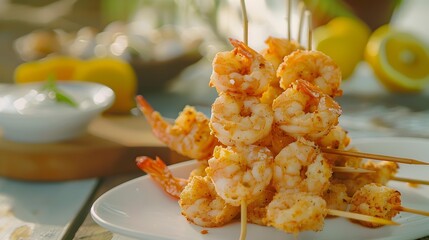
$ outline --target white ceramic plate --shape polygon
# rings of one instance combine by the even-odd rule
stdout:
[[[177,239],[183,240],[194,239],[212,239],[235,240],[239,238],[240,232],[240,225],[238,221],[219,228],[204,228],[191,224],[181,215],[177,201],[169,197],[146,175],[118,186],[109,191],[96,200],[91,209],[91,215],[98,224],[118,234],[141,239],[152,239],[156,240]],[[352,223],[345,219],[341,218],[326,219],[323,231],[319,232],[303,232],[299,234],[299,240],[312,239],[347,239],[351,240],[370,239],[381,239],[385,240],[400,239],[414,239],[429,235],[429,218],[423,216],[402,212],[393,219],[402,225],[398,226],[386,226],[375,229],[368,228]],[[423,161],[429,161],[429,141],[424,139],[404,138],[373,138],[354,140],[353,145],[358,147],[360,151],[419,159]],[[402,193],[403,206],[429,211],[429,186],[423,186],[415,188],[409,187],[407,183],[390,181],[389,185]],[[256,240],[265,239],[276,240],[297,239],[293,236],[272,228],[248,224],[247,240]],[[428,180],[429,172],[429,166],[400,164],[398,176]],[[170,167],[174,174],[179,177],[186,177],[196,164],[193,160],[183,163],[174,165]],[[202,229],[208,230],[207,234],[201,234]]]

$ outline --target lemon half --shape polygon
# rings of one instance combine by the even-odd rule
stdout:
[[[392,91],[399,92],[417,92],[423,90],[425,86],[429,81],[429,48],[420,40],[414,35],[410,33],[393,30],[385,26],[374,32],[367,45],[365,53],[365,58],[372,68],[376,76],[385,87]]]
[[[81,81],[88,81],[103,84],[111,88],[115,93],[115,100],[112,106],[107,111],[108,113],[123,114],[128,114],[131,109],[135,106],[134,98],[136,94],[137,86],[137,77],[131,65],[127,62],[117,58],[95,58],[86,61],[75,71],[74,78]]]
[[[345,17],[336,17],[326,24],[315,29],[313,34],[315,41],[315,49],[322,52],[329,56],[337,63],[341,70],[343,80],[349,78],[353,73],[358,63],[363,59],[363,55],[367,41],[370,35],[370,29],[364,22],[357,18]]]

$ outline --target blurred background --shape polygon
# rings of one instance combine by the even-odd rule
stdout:
[[[227,38],[243,39],[242,11],[238,0],[131,0],[124,1],[110,0],[0,0],[0,83],[21,83],[43,80],[49,71],[57,71],[57,79],[64,80],[68,79],[97,81],[112,87],[124,102],[118,105],[114,113],[129,113],[134,106],[133,97],[137,94],[144,94],[154,99],[154,106],[165,109],[164,114],[170,117],[175,117],[184,104],[196,105],[209,114],[210,106],[217,94],[208,84],[211,71],[211,61],[217,52],[231,49]],[[429,30],[427,32],[429,1],[423,0],[302,0],[306,8],[312,12],[312,48],[322,51],[334,58],[343,72],[343,82],[344,96],[338,100],[346,107],[344,122],[352,127],[368,127],[369,131],[402,127],[407,130],[418,121],[428,122],[429,94],[429,65],[428,54]],[[304,23],[301,45],[308,46],[308,23],[301,19],[301,1],[292,0],[292,10],[288,20],[286,1],[270,0],[252,0],[246,2],[249,21],[249,45],[259,51],[266,47],[264,42],[268,36],[285,37],[288,30],[286,20],[291,22],[292,39],[298,39],[298,26],[300,22]],[[377,43],[377,39],[388,39],[393,43],[384,49],[369,49],[368,42]],[[358,117],[370,118],[371,126],[356,126]],[[390,67],[376,62],[379,55],[387,56]],[[406,117],[414,117],[403,126],[398,126],[398,115],[404,124]],[[120,63],[113,61],[96,62],[101,58],[118,59]],[[377,116],[385,111],[390,113],[382,118]],[[429,135],[424,123],[424,136]],[[171,96],[178,100],[171,103]],[[421,126],[415,132],[422,133]]]

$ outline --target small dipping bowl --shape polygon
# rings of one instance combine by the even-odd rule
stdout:
[[[53,142],[71,139],[81,136],[86,132],[89,124],[92,120],[112,105],[115,97],[113,90],[106,86],[97,83],[77,81],[57,81],[56,85],[58,89],[76,102],[78,106],[72,106],[62,102],[58,102],[54,99],[49,98],[45,91],[42,91],[43,83],[14,84],[0,89],[0,125],[5,139],[17,142],[36,143],[42,143]]]

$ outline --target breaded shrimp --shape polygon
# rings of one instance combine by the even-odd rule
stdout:
[[[213,134],[223,145],[252,144],[267,136],[270,132],[273,120],[273,113],[270,106],[267,104],[260,103],[259,99],[255,97],[245,96],[234,96],[222,92],[212,105],[212,112],[209,124]]]
[[[273,101],[272,107],[274,111],[274,122],[284,131],[289,135],[295,137],[304,137],[311,140],[316,140],[327,134],[332,128],[338,124],[338,119],[342,112],[340,106],[334,99],[323,93],[316,87],[310,83],[303,80],[296,80],[290,88],[289,88]]]
[[[275,158],[274,163],[273,186],[280,192],[308,192],[316,195],[320,195],[328,189],[330,182],[329,180],[332,174],[332,169],[316,145],[312,142],[310,142],[301,138],[283,148]]]
[[[358,190],[364,186],[370,183],[375,183],[383,185],[386,185],[389,180],[396,174],[398,168],[398,164],[394,162],[386,161],[375,161],[367,160],[363,162],[357,167],[375,171],[374,173],[361,173],[357,174],[335,173],[334,175],[336,183],[337,182],[345,184],[347,187],[347,195],[352,196]]]
[[[311,83],[319,87],[323,93],[333,97],[342,95],[342,90],[339,88],[342,80],[340,68],[338,66],[330,57],[319,51],[297,50],[286,57],[277,70],[277,77],[280,77],[280,86],[284,89],[289,88],[291,83],[292,83],[298,79],[302,79]]]
[[[263,55],[265,59],[272,63],[276,70],[283,61],[284,57],[299,49],[303,49],[304,48],[300,46],[298,42],[284,38],[270,37],[268,37],[265,41],[268,47],[262,51],[262,55]]]
[[[354,212],[390,220],[400,212],[396,209],[401,206],[401,196],[400,192],[394,189],[374,183],[371,183],[364,186],[355,193],[352,198],[350,202],[350,212]],[[359,221],[353,220],[365,226],[376,228],[375,227],[383,226],[381,224],[369,222]]]
[[[268,204],[272,201],[274,196],[276,192],[274,188],[270,186],[268,186],[261,194],[257,195],[253,201],[247,206],[247,218],[248,222],[260,225],[266,225],[266,221],[265,223],[266,218],[267,208]]]
[[[260,99],[261,102],[264,103],[271,105],[275,98],[276,99],[284,90],[277,84],[279,83],[272,82],[269,86],[267,90],[263,93]]]
[[[186,106],[176,119],[173,125],[163,119],[159,112],[155,111],[143,97],[139,95],[136,98],[138,105],[152,129],[153,134],[171,149],[179,153],[192,159],[202,160],[206,160],[211,157],[214,147],[219,144],[216,138],[212,135],[209,126],[209,120],[203,113],[196,111],[196,109],[190,106]]]
[[[340,210],[342,211],[346,211],[348,207],[351,198],[347,195],[347,189],[345,185],[340,183],[331,183],[329,186],[328,190],[324,193],[322,197],[326,201],[327,205],[327,208],[332,209]]]
[[[272,154],[276,155],[285,147],[291,143],[296,141],[296,138],[289,135],[278,126],[278,124],[273,124],[272,129],[270,134],[271,138],[271,143],[270,150],[274,153]]]
[[[322,147],[338,149],[345,149],[350,143],[350,138],[348,135],[347,131],[343,129],[340,125],[336,125],[325,135],[320,138],[315,140],[316,144]]]
[[[214,151],[212,158],[208,160],[209,167],[206,170],[207,174],[211,179],[215,185],[216,191],[225,201],[234,206],[239,206],[244,201],[248,203],[252,202],[256,197],[264,191],[271,181],[272,177],[272,172],[273,156],[271,152],[268,148],[254,145],[248,145],[244,146],[229,146],[225,147],[217,146]]]
[[[188,221],[203,227],[217,227],[222,226],[228,223],[237,216],[240,211],[240,207],[233,206],[225,202],[222,198],[218,196],[211,181],[208,177],[194,176],[187,185],[180,195],[179,206],[180,204],[182,215],[186,217]]]
[[[323,229],[324,224],[324,220],[327,214],[327,209],[325,200],[319,196],[308,193],[301,192],[297,193],[292,193],[278,192],[274,197],[274,198],[267,207],[267,214],[266,221],[268,225],[284,231],[288,233],[298,234],[300,232],[308,230],[319,231]]]
[[[263,58],[263,56],[242,42],[234,39],[230,39],[230,43],[235,47],[232,51],[221,52],[217,53],[212,63],[213,69],[209,84],[211,87],[215,87],[218,93],[226,92],[230,94],[235,94],[255,96],[261,96],[263,92],[267,89],[269,84],[275,77],[275,70],[271,63]]]

